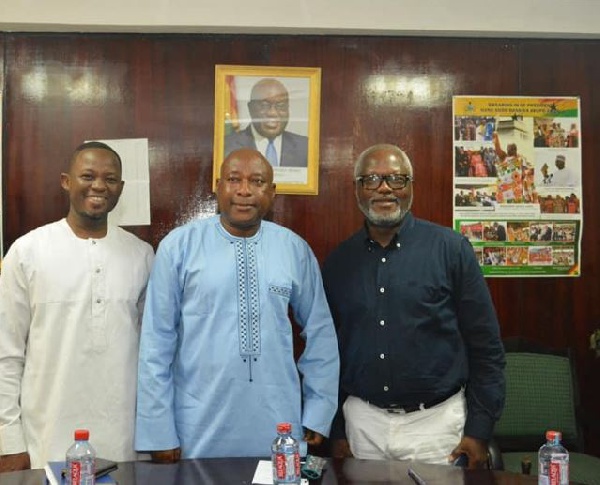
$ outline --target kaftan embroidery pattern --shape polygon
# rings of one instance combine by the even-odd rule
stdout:
[[[260,315],[256,250],[256,243],[252,242],[249,243],[245,240],[239,240],[235,242],[238,276],[239,335],[240,355],[244,357],[260,355]]]

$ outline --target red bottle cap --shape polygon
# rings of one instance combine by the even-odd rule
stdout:
[[[74,433],[74,439],[77,441],[85,440],[89,440],[89,430],[85,429],[76,429]]]
[[[277,432],[280,433],[290,433],[291,431],[291,424],[289,423],[281,423],[277,424]]]
[[[552,430],[548,430],[547,432],[546,430],[546,439],[552,441],[556,440],[554,439],[556,438],[559,440],[563,439],[562,438],[562,434],[561,432]]]

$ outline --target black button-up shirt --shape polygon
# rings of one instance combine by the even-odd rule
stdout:
[[[504,353],[493,303],[473,250],[467,239],[452,230],[414,217],[409,213],[405,218],[396,236],[386,248],[371,240],[365,227],[337,247],[326,260],[323,268],[324,284],[338,334],[341,361],[340,404],[331,435],[333,439],[345,437],[345,426],[341,406],[349,394],[359,397],[381,407],[407,406],[434,401],[449,394],[459,386],[466,386],[467,412],[465,435],[482,439],[491,438],[494,423],[500,416],[504,401]]]

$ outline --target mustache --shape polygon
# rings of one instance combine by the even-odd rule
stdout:
[[[397,197],[378,197],[376,198],[370,199],[370,201],[369,201],[371,204],[375,202],[394,202],[399,204],[400,203],[400,199]]]

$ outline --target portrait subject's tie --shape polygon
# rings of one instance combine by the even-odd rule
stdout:
[[[266,157],[269,162],[272,166],[278,166],[279,164],[276,149],[274,145],[274,141],[270,138],[269,140],[266,151]]]

